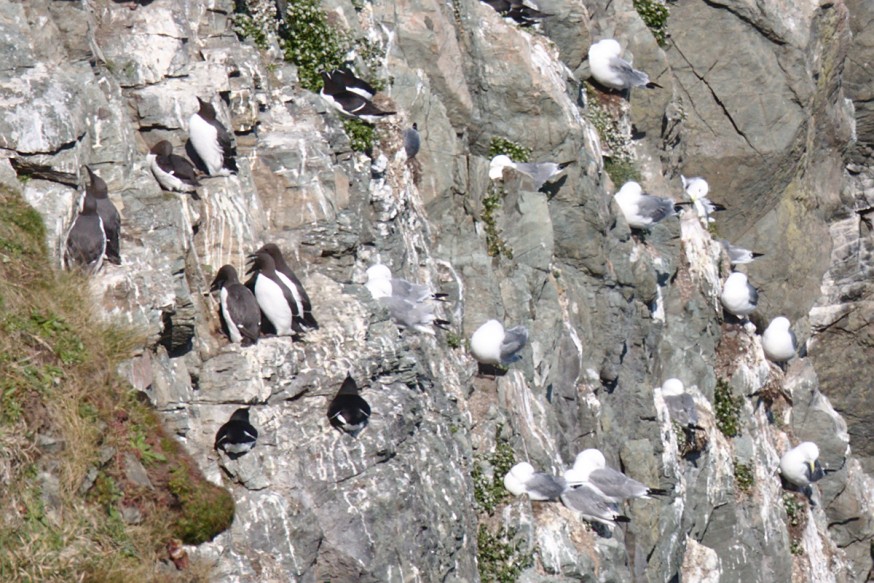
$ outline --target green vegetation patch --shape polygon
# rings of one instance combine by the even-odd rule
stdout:
[[[504,256],[508,259],[513,259],[513,251],[501,236],[501,232],[497,225],[497,215],[506,192],[503,186],[499,186],[495,182],[491,182],[486,197],[483,198],[483,209],[481,217],[485,230],[486,236],[487,252],[489,256],[494,257]]]
[[[481,580],[486,583],[515,583],[522,571],[534,564],[533,552],[526,549],[527,543],[518,536],[515,530],[502,527],[496,531],[492,531],[485,524],[480,524],[478,529],[477,546],[477,564]]]
[[[479,510],[489,515],[493,514],[496,507],[509,495],[503,484],[503,478],[515,464],[515,455],[509,443],[500,439],[501,425],[496,430],[496,444],[495,451],[487,454],[477,454],[474,458],[472,477],[474,485],[474,496]],[[484,466],[492,471],[490,472],[484,470]]]
[[[281,46],[286,60],[296,64],[301,86],[316,93],[322,86],[320,71],[331,70],[344,66],[344,57],[353,44],[348,34],[339,30],[330,24],[326,13],[322,10],[320,0],[289,0],[285,23],[280,29]]]
[[[715,414],[718,428],[726,437],[731,438],[736,437],[740,435],[740,413],[743,401],[741,397],[737,397],[733,395],[730,385],[725,380],[719,379],[717,383],[714,396],[714,402]]]
[[[373,125],[358,119],[348,118],[343,120],[343,124],[344,130],[349,139],[352,150],[364,153],[369,156],[372,156],[373,148],[376,137],[376,131]]]
[[[526,162],[530,161],[531,150],[502,137],[495,137],[491,139],[489,147],[489,155],[490,159],[501,154],[506,155],[512,160],[516,162]]]
[[[667,39],[667,22],[669,15],[669,10],[666,4],[659,0],[633,0],[633,5],[635,10],[652,33],[659,45],[665,47]]]
[[[750,493],[755,482],[755,477],[753,469],[751,465],[742,463],[735,459],[733,469],[736,483],[739,490],[745,493]]]

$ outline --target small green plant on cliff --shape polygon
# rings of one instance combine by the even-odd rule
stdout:
[[[496,428],[496,444],[495,451],[487,454],[477,454],[474,458],[472,472],[472,477],[474,485],[474,496],[478,507],[481,512],[491,515],[499,504],[507,497],[508,493],[503,484],[503,478],[509,471],[515,463],[515,455],[511,447],[507,442],[500,439],[501,425]],[[489,466],[491,470],[490,474],[483,470],[483,466]]]
[[[478,529],[477,546],[477,563],[481,581],[488,583],[515,583],[523,570],[534,564],[533,552],[525,550],[526,545],[525,541],[519,538],[515,530],[502,527],[493,533],[485,524],[480,524]]]
[[[729,438],[737,437],[740,433],[740,412],[742,404],[742,399],[733,395],[730,385],[725,380],[719,379],[717,383],[714,395],[714,404],[717,426],[724,435]]]
[[[797,497],[790,493],[784,493],[782,499],[787,518],[790,526],[796,526],[800,525],[804,511],[804,506],[798,502]]]
[[[333,69],[343,66],[345,56],[352,44],[348,34],[340,31],[329,23],[327,15],[322,9],[320,0],[289,0],[285,23],[280,29],[281,45],[286,59],[297,66],[301,86],[312,91],[319,91],[322,83],[320,75],[320,71]]]
[[[492,257],[504,256],[508,259],[513,259],[513,253],[509,245],[502,239],[500,230],[497,226],[497,213],[500,207],[506,192],[503,187],[491,182],[488,188],[487,196],[483,198],[483,211],[481,216],[484,226],[486,235],[487,251],[488,255]]]
[[[344,130],[350,141],[351,148],[355,151],[361,152],[369,156],[372,154],[374,142],[376,137],[376,132],[373,126],[359,119],[344,119],[343,124]]]
[[[739,490],[746,493],[750,492],[755,482],[755,477],[753,469],[751,465],[742,463],[735,459],[734,462],[733,468],[736,484]]]
[[[585,116],[598,133],[604,157],[604,169],[615,185],[619,187],[630,180],[639,181],[641,176],[633,161],[633,156],[631,148],[631,136],[624,128],[619,114],[612,114],[606,104],[602,102],[602,97],[593,87],[587,84],[585,88],[586,94],[586,105]]]
[[[666,4],[659,0],[633,0],[633,5],[635,10],[652,33],[656,40],[660,46],[665,46],[667,39],[667,22],[669,15],[669,10]]]
[[[495,137],[491,139],[489,149],[489,157],[492,158],[501,154],[506,155],[512,160],[516,162],[528,162],[531,154],[531,150],[502,137]]]
[[[235,33],[242,38],[250,39],[256,47],[265,51],[269,46],[271,33],[275,34],[277,30],[276,5],[275,0],[236,0],[234,13],[231,18]]]

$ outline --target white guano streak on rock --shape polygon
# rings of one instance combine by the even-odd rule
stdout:
[[[689,211],[684,213],[680,221],[682,248],[688,262],[690,274],[700,290],[706,292],[711,301],[714,308],[719,311],[718,291],[720,290],[719,264],[720,244],[713,241],[709,232],[702,227],[700,222],[693,212]]]
[[[801,544],[804,550],[804,555],[807,569],[802,569],[808,577],[809,583],[836,583],[835,572],[845,572],[835,568],[824,551],[822,536],[818,528],[812,509],[808,506],[805,510],[806,514],[806,526],[802,534]],[[832,555],[831,559],[838,559]]]

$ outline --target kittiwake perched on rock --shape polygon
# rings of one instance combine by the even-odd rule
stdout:
[[[549,162],[540,162],[536,163],[524,162],[514,162],[508,155],[501,154],[494,157],[490,163],[489,175],[490,179],[495,180],[502,179],[504,168],[512,168],[519,172],[532,178],[535,186],[535,190],[540,190],[544,184],[548,182],[563,171],[567,166],[573,163],[573,161],[569,161],[561,163]]]
[[[582,484],[574,488],[567,488],[560,496],[561,502],[570,509],[582,514],[584,519],[597,522],[609,526],[618,523],[628,523],[630,519],[620,513],[616,505],[605,497],[600,491],[588,484]]]
[[[721,296],[721,301],[723,306],[726,311],[735,316],[743,318],[749,315],[756,309],[758,300],[758,291],[753,286],[749,284],[747,276],[739,272],[733,272],[727,279],[723,285]]]
[[[644,193],[639,183],[630,180],[624,184],[614,196],[616,202],[630,227],[634,229],[646,230],[665,218],[676,214],[674,202],[668,198],[649,195]]]
[[[199,110],[189,117],[189,138],[195,152],[202,162],[210,176],[223,175],[225,176],[237,170],[231,136],[223,124],[217,120],[216,111],[212,104],[202,100],[198,97]]]
[[[797,349],[797,343],[796,336],[790,328],[790,323],[788,319],[780,315],[772,320],[762,335],[762,344],[765,355],[769,360],[779,364],[786,362],[796,355]]]
[[[410,329],[429,334],[434,335],[433,325],[444,328],[450,325],[448,321],[437,318],[434,312],[434,306],[427,302],[433,299],[442,299],[446,294],[435,294],[427,286],[416,284],[400,278],[393,278],[390,269],[382,264],[376,264],[367,269],[368,280],[365,284],[374,299],[387,309],[393,321],[402,329]]]
[[[566,488],[566,481],[561,477],[535,471],[532,465],[526,462],[520,462],[511,468],[509,472],[504,476],[503,481],[504,487],[516,497],[526,493],[531,500],[539,501],[558,500]]]
[[[588,51],[588,57],[591,74],[599,84],[610,89],[625,90],[635,87],[643,87],[652,88],[661,86],[650,81],[647,74],[634,68],[626,61],[621,58],[621,46],[615,39],[604,39],[591,45]]]
[[[158,182],[165,190],[190,193],[195,192],[199,184],[194,165],[184,157],[174,154],[172,144],[166,140],[161,140],[152,147],[147,157],[152,172]]]
[[[412,159],[416,156],[420,149],[421,141],[420,135],[418,129],[417,123],[413,123],[411,128],[406,129],[403,134],[404,149],[407,157],[407,159]]]
[[[720,240],[720,241],[728,256],[732,265],[737,265],[750,263],[755,259],[762,256],[764,254],[754,252],[747,249],[732,245],[731,243],[724,239]]]
[[[266,252],[258,252],[251,256],[252,264],[247,273],[254,274],[246,284],[254,293],[265,319],[272,325],[276,335],[283,336],[289,336],[295,334],[292,326],[297,304],[293,294],[276,272],[274,259]]]
[[[368,122],[373,123],[386,116],[395,114],[396,112],[382,110],[372,103],[369,98],[364,96],[362,92],[354,91],[345,84],[343,79],[337,78],[331,73],[324,71],[321,74],[323,81],[323,86],[319,93],[327,103],[346,116],[358,118]]]
[[[577,455],[573,468],[565,473],[565,478],[569,486],[573,487],[585,483],[600,492],[608,501],[615,502],[635,498],[649,498],[654,495],[667,495],[668,491],[661,489],[651,488],[642,483],[627,476],[621,472],[607,466],[604,455],[598,449],[586,449]]]
[[[258,432],[249,420],[249,408],[238,408],[230,418],[217,432],[214,445],[215,449],[224,451],[231,459],[235,459],[255,448]]]
[[[256,343],[260,334],[261,320],[261,311],[258,303],[252,291],[240,283],[236,269],[230,265],[225,265],[221,267],[211,285],[211,291],[220,291],[220,312],[225,330],[232,343],[237,343],[243,346],[248,346]]]
[[[290,291],[294,299],[295,306],[292,325],[295,331],[300,332],[318,329],[318,324],[312,313],[311,301],[301,282],[288,265],[279,247],[273,243],[266,243],[249,258],[258,253],[267,253],[273,260],[277,277]]]
[[[470,344],[471,352],[478,362],[482,364],[496,366],[511,363],[521,358],[520,353],[528,341],[528,330],[523,326],[518,326],[505,330],[503,325],[499,321],[492,319],[480,326],[471,337]]]
[[[121,265],[120,248],[120,241],[121,221],[119,213],[113,202],[108,198],[108,188],[106,182],[86,166],[86,170],[89,176],[90,185],[86,187],[86,197],[93,197],[97,203],[97,211],[102,221],[106,239],[105,260],[117,265]]]
[[[388,266],[381,264],[375,264],[366,271],[368,280],[365,284],[374,299],[379,299],[390,296],[402,298],[414,302],[422,302],[430,299],[443,300],[447,294],[432,292],[428,286],[417,284],[401,278],[394,278]]]
[[[366,427],[371,413],[371,408],[365,399],[361,397],[359,388],[350,373],[346,377],[341,387],[329,405],[327,415],[332,426],[354,436]]]
[[[84,198],[82,211],[78,215],[68,233],[65,246],[64,263],[66,268],[78,267],[87,273],[96,273],[102,266],[106,251],[107,243],[103,222],[98,213],[97,199],[86,194]]]
[[[709,186],[706,180],[700,177],[687,178],[681,175],[681,179],[684,190],[686,194],[692,202],[699,217],[704,224],[716,221],[712,216],[713,212],[725,210],[724,206],[713,202],[708,198],[709,190]]]
[[[780,460],[780,473],[784,480],[793,487],[803,492],[812,502],[812,483],[824,477],[825,472],[818,460],[819,454],[819,447],[814,442],[803,442],[784,453]]]
[[[686,392],[682,381],[676,378],[672,378],[665,381],[661,387],[661,395],[668,409],[671,421],[687,428],[703,429],[698,424],[698,412],[693,396]]]

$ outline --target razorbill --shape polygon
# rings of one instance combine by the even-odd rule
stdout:
[[[336,69],[327,73],[334,85],[348,92],[354,93],[366,99],[371,100],[376,94],[376,89],[364,80],[354,75],[350,70],[344,68],[342,69]]]
[[[274,261],[276,275],[290,291],[294,299],[295,306],[293,324],[293,328],[299,332],[318,329],[318,324],[312,313],[311,301],[302,284],[287,264],[281,251],[277,245],[272,243],[266,243],[256,253],[267,253]]]
[[[727,279],[723,286],[721,294],[721,301],[724,308],[728,313],[741,318],[748,316],[756,309],[758,300],[758,291],[753,286],[749,284],[747,276],[739,272],[733,272]]]
[[[549,162],[539,162],[535,163],[525,162],[515,162],[506,155],[502,154],[494,157],[490,162],[489,177],[493,180],[502,179],[504,168],[512,168],[519,172],[528,176],[533,180],[535,186],[535,190],[540,190],[544,184],[550,181],[563,171],[567,166],[573,163],[573,161],[569,161],[561,163]]]
[[[190,141],[197,155],[203,163],[209,175],[227,175],[237,170],[231,137],[226,128],[216,118],[216,109],[209,103],[197,98],[200,109],[189,118],[189,135]]]
[[[220,311],[225,330],[232,343],[239,343],[245,347],[256,343],[260,332],[261,320],[261,311],[258,303],[252,291],[240,283],[236,269],[230,265],[223,265],[211,285],[211,291],[220,291]]]
[[[214,447],[223,451],[233,460],[255,448],[258,432],[249,421],[249,408],[239,408],[233,413],[228,422],[221,426],[216,435]]]
[[[528,330],[523,326],[519,326],[506,330],[500,322],[494,319],[486,322],[475,331],[470,340],[470,350],[477,361],[482,364],[497,366],[513,362],[521,358],[520,353],[528,341]]]
[[[121,219],[117,209],[108,196],[108,190],[106,182],[92,171],[89,166],[85,166],[89,176],[90,184],[86,188],[86,197],[93,197],[97,202],[97,211],[102,221],[106,239],[106,245],[105,260],[117,265],[121,265],[120,250],[120,241]]]
[[[361,119],[368,122],[373,123],[386,116],[395,114],[395,111],[383,111],[376,106],[367,98],[358,93],[350,91],[339,81],[335,81],[328,73],[323,71],[321,74],[323,79],[323,87],[320,91],[320,95],[324,98],[326,102],[343,114],[347,116]]]
[[[614,198],[629,226],[634,229],[645,230],[666,218],[676,214],[675,203],[669,198],[654,196],[644,193],[639,183],[632,181],[625,183],[615,195]]]
[[[513,466],[503,479],[504,487],[516,497],[526,493],[531,500],[539,501],[558,500],[566,488],[565,478],[535,471],[532,465],[526,462],[521,462]]]
[[[610,89],[625,90],[635,87],[645,87],[650,88],[661,86],[650,81],[647,74],[634,68],[626,61],[620,57],[622,47],[615,39],[604,39],[591,45],[588,51],[588,57],[591,74],[599,84]]]
[[[162,140],[152,147],[147,157],[151,170],[156,179],[165,190],[190,193],[195,192],[199,185],[194,165],[185,158],[174,154],[172,144],[166,140]]]
[[[411,128],[406,129],[403,134],[403,144],[407,159],[411,159],[416,156],[420,149],[421,142],[420,135],[418,131],[417,123],[413,123]]]
[[[341,387],[329,405],[327,415],[332,426],[354,436],[358,434],[367,425],[371,411],[369,404],[360,396],[358,387],[351,374],[347,375]]]
[[[765,355],[768,359],[778,364],[783,363],[791,359],[796,354],[797,348],[797,343],[796,336],[790,328],[790,323],[788,319],[780,315],[772,320],[762,335],[762,344]]]
[[[275,262],[268,252],[260,252],[251,255],[252,265],[247,273],[253,273],[252,277],[247,283],[247,287],[252,289],[263,314],[273,327],[276,335],[285,336],[294,334],[292,325],[297,305],[293,294],[275,271]]]
[[[102,220],[98,213],[97,199],[86,194],[84,198],[82,211],[78,215],[68,233],[65,248],[65,264],[67,268],[78,266],[87,273],[95,273],[102,267],[107,245],[107,241]]]
[[[608,501],[615,502],[633,498],[649,498],[654,495],[667,495],[667,490],[651,488],[606,465],[606,461],[602,453],[596,449],[586,449],[578,454],[571,472],[565,472],[565,478],[569,486],[575,486],[585,483],[602,493]]]

